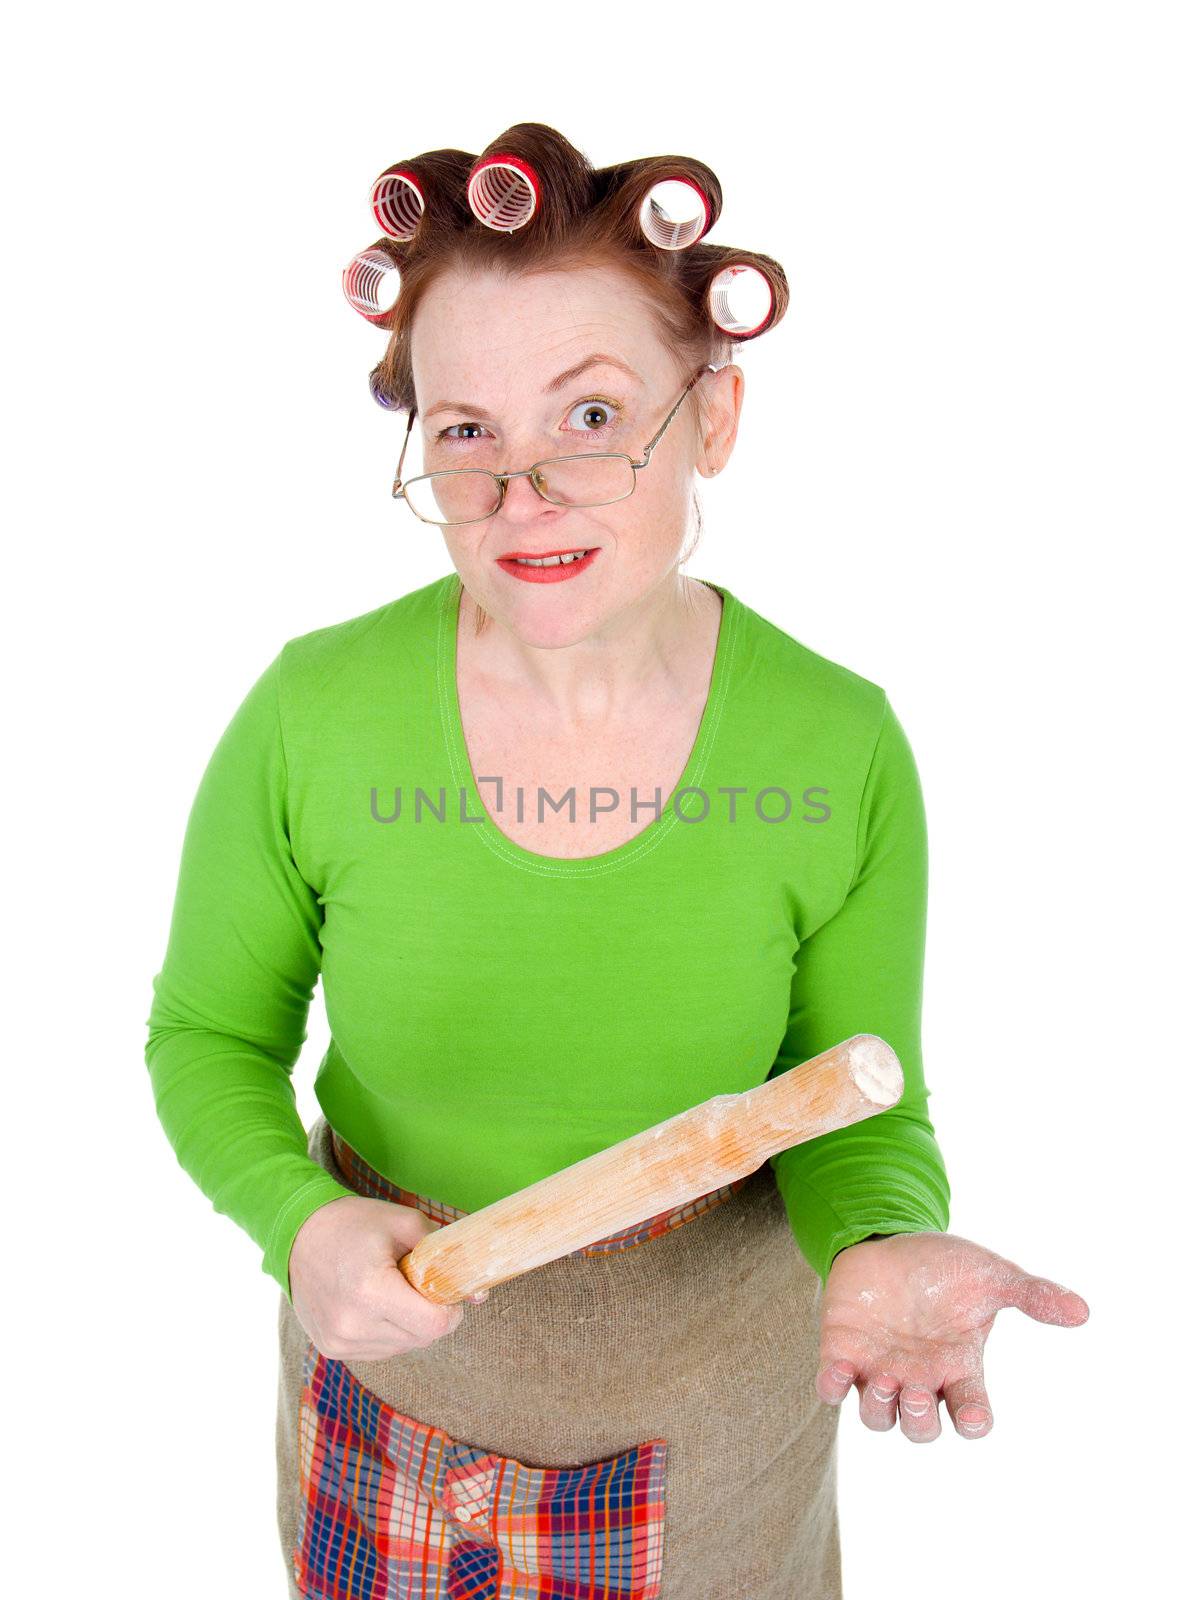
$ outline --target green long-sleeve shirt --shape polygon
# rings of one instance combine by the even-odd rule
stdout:
[[[707,707],[684,773],[671,796],[638,791],[639,833],[615,849],[574,861],[537,855],[507,838],[493,818],[514,815],[518,797],[470,768],[454,675],[460,584],[455,572],[365,614],[288,640],[250,688],[208,761],[187,824],[167,949],[153,986],[146,1059],[158,1116],[184,1170],[263,1251],[262,1267],[290,1297],[289,1252],[301,1224],[322,1204],[351,1192],[310,1159],[291,1080],[320,974],[332,1038],[313,1085],[323,1113],[351,1145],[394,1182],[470,1212],[714,1095],[743,1091],[860,1031],[880,1035],[898,1052],[906,1087],[898,1106],[770,1158],[799,1247],[823,1281],[836,1252],[873,1234],[948,1229],[949,1186],[928,1113],[919,1038],[928,864],[923,800],[912,751],[882,688],[806,647],[715,583],[724,605]]]

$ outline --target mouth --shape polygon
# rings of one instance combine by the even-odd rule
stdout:
[[[582,559],[591,552],[591,547],[547,553],[538,557],[519,552],[511,552],[497,559],[501,562],[513,562],[519,565],[527,565],[539,567],[565,565]]]
[[[511,552],[497,559],[496,563],[503,572],[519,581],[541,584],[562,582],[572,580],[587,571],[596,559],[601,547],[577,547],[572,549],[536,554],[525,552]]]

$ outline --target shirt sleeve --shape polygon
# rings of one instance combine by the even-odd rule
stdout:
[[[922,791],[913,754],[901,724],[886,700],[860,804],[854,873],[842,906],[803,941],[797,952],[788,1028],[770,1077],[797,1066],[856,1033],[872,1033],[884,1039],[898,1055],[905,1085],[901,1101],[884,1112],[775,1154],[769,1159],[799,1247],[824,1284],[836,1253],[875,1234],[949,1230],[950,1189],[928,1110],[921,1048],[921,1016],[928,881],[927,833]]]
[[[207,764],[188,818],[164,963],[154,979],[145,1058],[159,1119],[179,1162],[214,1206],[248,1233],[263,1253],[262,1267],[291,1299],[289,1256],[295,1236],[308,1215],[330,1200],[353,1194],[308,1155],[307,1134],[297,1109],[291,1074],[307,1035],[306,1020],[322,960],[320,899],[296,867],[289,836],[286,759],[278,695],[284,650],[262,673],[235,713]]]

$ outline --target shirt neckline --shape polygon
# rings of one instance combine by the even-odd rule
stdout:
[[[455,571],[443,580],[438,611],[436,670],[441,723],[455,787],[466,796],[468,817],[481,819],[464,823],[492,853],[510,864],[542,876],[584,878],[621,868],[657,850],[680,822],[673,803],[678,792],[700,786],[725,705],[739,628],[740,602],[725,586],[702,579],[722,597],[723,604],[708,693],[697,734],[682,774],[660,811],[639,833],[609,851],[579,859],[556,858],[532,852],[506,836],[495,824],[480,799],[464,735],[457,680],[457,640],[463,587]]]

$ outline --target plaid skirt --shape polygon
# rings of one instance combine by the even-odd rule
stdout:
[[[276,1513],[291,1597],[322,1600],[842,1600],[835,1470],[838,1409],[817,1398],[820,1284],[795,1242],[769,1165],[752,1175],[492,1288],[487,1302],[466,1304],[458,1329],[428,1346],[382,1360],[339,1361],[320,1352],[280,1295]],[[416,1207],[441,1223],[465,1213],[401,1188],[377,1173],[319,1115],[309,1135],[310,1155],[357,1193]]]

